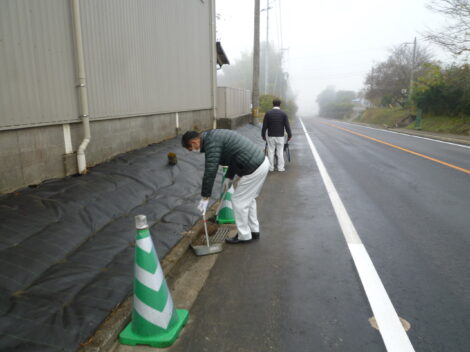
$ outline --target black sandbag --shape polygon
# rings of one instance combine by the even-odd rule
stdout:
[[[133,281],[135,232],[134,215],[146,214],[157,253],[160,259],[182,238],[182,232],[186,231],[201,217],[197,210],[204,165],[204,155],[187,152],[180,145],[180,137],[175,139],[117,156],[111,161],[91,168],[88,175],[44,182],[36,187],[27,188],[0,197],[0,351],[74,351],[89,338],[110,312],[132,293]],[[256,139],[260,129],[247,125],[241,132]],[[170,151],[178,153],[178,164],[169,167],[167,155]],[[214,186],[213,198],[218,199],[220,174]]]

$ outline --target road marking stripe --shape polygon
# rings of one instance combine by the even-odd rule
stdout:
[[[459,144],[455,143],[427,137],[424,137],[420,135],[410,134],[403,132],[394,131],[378,128],[356,124],[348,122],[344,122],[342,121],[341,123],[357,127],[360,127],[369,129],[381,132],[397,134],[403,136],[422,139],[435,142],[446,144],[463,148],[467,148],[470,149],[470,146],[468,145]]]
[[[364,138],[372,140],[377,142],[403,151],[438,163],[468,174],[470,174],[470,170],[451,164],[429,156],[398,146],[372,137],[365,135],[361,133],[357,132],[332,124],[324,122],[320,122],[320,123],[351,133]]]
[[[301,119],[299,119],[306,137],[312,153],[321,175],[348,246],[373,313],[376,319],[378,327],[386,348],[388,352],[414,352],[414,349],[402,325],[390,299],[370,258],[351,220],[319,154],[310,137]]]

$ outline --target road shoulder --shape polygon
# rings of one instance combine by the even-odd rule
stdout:
[[[443,141],[451,143],[466,145],[470,145],[470,136],[440,133],[421,130],[415,130],[404,128],[391,128],[379,125],[370,124],[352,121],[346,123],[359,125],[367,127],[385,130],[391,131],[399,133],[411,135]]]

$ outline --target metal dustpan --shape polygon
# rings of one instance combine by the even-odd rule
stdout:
[[[196,255],[199,256],[214,254],[221,252],[223,248],[221,243],[211,244],[210,245],[207,227],[207,222],[205,218],[205,214],[203,214],[203,220],[205,232],[206,245],[191,245]]]

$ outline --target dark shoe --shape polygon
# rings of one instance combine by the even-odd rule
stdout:
[[[238,237],[238,233],[235,237],[231,238],[227,238],[226,237],[225,242],[229,244],[233,244],[248,243],[252,241],[252,239],[248,240],[240,240]]]
[[[258,240],[260,237],[260,233],[258,232],[251,232],[252,236],[252,240]]]

